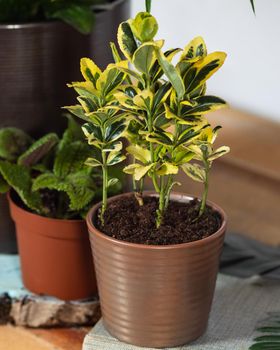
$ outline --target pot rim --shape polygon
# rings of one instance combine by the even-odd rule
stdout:
[[[94,234],[105,240],[123,247],[132,248],[156,250],[165,250],[184,249],[187,247],[201,246],[216,239],[224,234],[227,226],[227,216],[223,209],[211,201],[207,201],[207,205],[209,206],[219,213],[222,219],[222,223],[220,228],[216,232],[209,236],[205,238],[196,241],[184,243],[168,245],[149,245],[134,243],[129,242],[116,239],[109,236],[97,229],[93,222],[93,218],[95,217],[97,210],[101,207],[101,202],[98,203],[91,208],[86,217],[86,221],[88,226],[89,232],[90,235]],[[176,192],[171,192],[171,198],[175,196],[190,200],[196,198],[200,199],[199,197],[195,197],[184,193]],[[113,201],[123,197],[126,197],[133,194],[133,192],[129,192],[118,195],[112,197],[108,199],[108,204]],[[157,193],[153,191],[144,191],[143,196],[149,196],[158,197]]]
[[[23,214],[25,215],[29,215],[30,217],[37,218],[41,218],[39,219],[44,220],[47,222],[67,223],[80,223],[86,221],[83,219],[62,219],[46,217],[29,211],[22,208],[12,199],[11,194],[11,189],[7,194],[8,202],[9,200],[10,205],[13,205],[19,211]]]
[[[64,22],[60,20],[46,20],[38,21],[40,20],[34,21],[20,22],[16,22],[0,23],[0,30],[9,30],[24,29],[40,27],[47,26],[54,24],[60,23],[64,24]],[[113,9],[127,0],[111,0],[113,1],[103,4],[99,4],[91,6],[96,13],[97,16],[100,12],[112,11]]]

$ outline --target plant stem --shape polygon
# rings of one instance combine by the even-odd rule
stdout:
[[[152,0],[146,0],[146,12],[150,13],[151,11],[151,6]]]
[[[165,205],[164,209],[165,211],[168,207],[170,199],[170,194],[172,187],[173,179],[172,175],[168,175],[168,179],[165,192]]]
[[[199,217],[202,216],[204,212],[206,207],[206,203],[208,195],[209,181],[209,173],[210,167],[208,161],[206,161],[205,164],[205,176],[204,189],[201,204],[199,212]]]
[[[164,176],[160,176],[160,188],[159,205],[159,210],[158,208],[157,213],[156,224],[157,228],[159,228],[162,222],[165,206],[165,191],[164,180]]]
[[[103,181],[102,200],[102,204],[101,213],[100,217],[102,225],[104,225],[104,214],[107,208],[107,197],[108,179],[108,171],[107,164],[106,153],[104,152],[102,152],[102,158],[103,164],[102,168],[103,176]]]

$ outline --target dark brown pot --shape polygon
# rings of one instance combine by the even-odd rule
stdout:
[[[61,107],[75,102],[75,94],[66,87],[66,83],[74,81],[81,80],[81,74],[79,70],[80,57],[92,57],[101,68],[112,62],[112,57],[109,44],[110,41],[115,41],[118,24],[129,16],[130,5],[129,0],[112,0],[99,7],[95,12],[96,17],[94,29],[90,35],[83,35],[68,25],[58,21],[51,21],[21,24],[0,24],[0,83],[1,87],[0,102],[0,128],[6,126],[13,126],[21,128],[35,136],[41,135],[48,131],[59,131],[66,122],[61,116],[62,112]]]
[[[21,24],[0,24],[0,84],[1,88],[0,101],[0,127],[11,126],[21,128],[35,137],[40,136],[49,131],[61,131],[66,125],[66,118],[62,118],[62,106],[74,104],[76,100],[75,93],[70,89],[66,87],[66,83],[81,80],[81,75],[79,69],[79,62],[81,57],[91,57],[103,68],[112,61],[112,57],[109,44],[110,41],[115,41],[118,26],[120,22],[127,19],[130,13],[130,0],[113,0],[99,6],[96,10],[96,19],[93,31],[90,35],[83,35],[68,25],[58,21]],[[15,250],[14,230],[10,218],[5,213],[8,207],[4,199],[0,199],[1,203],[0,218],[0,228],[4,230],[0,239],[1,251],[7,253]]]
[[[46,218],[29,212],[19,207],[9,196],[10,212],[15,223],[20,257],[23,282],[25,287],[36,294],[42,294],[56,297],[63,300],[74,300],[88,298],[97,294],[97,290],[93,264],[85,221],[81,220],[62,220]]]
[[[159,348],[173,347],[189,343],[203,334],[206,329],[214,292],[220,256],[222,249],[226,226],[226,216],[222,209],[214,204],[209,202],[212,207],[219,212],[222,218],[222,226],[215,234],[199,241],[183,244],[164,246],[150,246],[125,242],[114,239],[97,230],[94,224],[100,204],[96,205],[89,213],[87,219],[95,265],[104,325],[112,335],[122,341],[139,346]],[[192,198],[183,194],[173,193],[171,199],[179,201],[188,201]],[[129,193],[111,198],[109,202],[119,199],[125,200]]]

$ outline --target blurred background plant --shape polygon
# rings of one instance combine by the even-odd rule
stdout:
[[[79,125],[69,117],[68,126],[61,139],[54,133],[49,133],[35,142],[29,135],[17,128],[4,128],[0,130],[0,193],[8,192],[12,188],[20,198],[25,207],[32,211],[44,216],[62,219],[77,219],[83,217],[94,201],[100,200],[102,178],[100,170],[85,165],[86,159],[93,154],[92,148],[85,143],[83,134]],[[120,183],[110,187],[110,194],[117,193],[121,187]]]
[[[84,34],[90,33],[94,24],[94,13],[92,10],[92,6],[104,2],[104,0],[0,0],[0,23],[20,23],[34,21],[40,21],[52,19],[59,19],[69,24]]]

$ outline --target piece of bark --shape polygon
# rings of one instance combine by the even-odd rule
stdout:
[[[37,327],[51,327],[58,326],[65,327],[87,325],[91,325],[97,322],[100,317],[100,309],[98,300],[75,302],[66,302],[45,298],[29,296],[20,300],[14,300],[12,304],[10,316],[13,323],[20,326]]]

